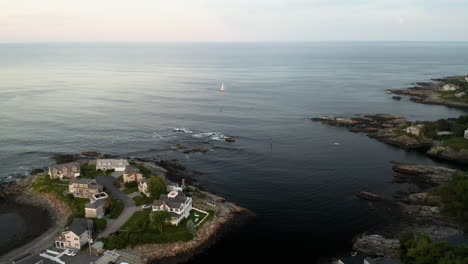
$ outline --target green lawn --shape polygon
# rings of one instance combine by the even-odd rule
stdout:
[[[137,206],[145,205],[148,204],[152,204],[154,200],[155,199],[149,198],[151,197],[141,196],[137,196],[132,199],[135,201],[135,202]]]
[[[119,234],[106,238],[101,239],[105,244],[105,249],[123,248],[127,246],[132,246],[142,244],[164,243],[168,243],[180,241],[188,241],[194,238],[193,236],[186,227],[187,223],[187,219],[183,220],[178,226],[173,226],[168,224],[163,227],[163,232],[159,232],[157,228],[151,226],[149,216],[151,212],[150,208],[135,213],[121,228]]]
[[[466,139],[463,137],[452,137],[448,139],[442,141],[444,145],[449,146],[456,150],[468,149],[468,139]]]
[[[128,194],[135,193],[133,192],[138,192],[138,187],[130,187],[132,188],[127,188],[123,190],[123,193]]]
[[[70,194],[64,194],[65,191],[68,190],[68,185],[69,181],[62,181],[58,179],[52,180],[48,174],[45,174],[38,177],[33,183],[31,187],[34,191],[46,193],[52,193],[56,195],[60,199],[68,204],[72,211],[72,214],[68,220],[71,224],[72,219],[78,217],[84,217],[85,213],[84,208],[89,201],[88,199],[79,198],[75,198]]]
[[[108,217],[108,218],[113,219],[114,219],[118,218],[123,211],[125,206],[124,205],[120,200],[112,196],[110,196],[110,205],[107,211]]]
[[[195,210],[191,210],[190,213],[190,217],[189,215],[188,220],[192,220],[197,227],[198,228],[200,228],[203,224],[209,220],[209,217],[208,217],[205,219],[203,219],[204,217],[208,215],[208,214],[200,212]],[[203,221],[203,222],[200,221],[204,220]],[[199,216],[196,216],[197,215]]]

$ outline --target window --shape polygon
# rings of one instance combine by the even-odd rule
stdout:
[[[77,171],[77,167],[75,166],[73,166],[72,169],[72,171],[76,172]]]
[[[79,243],[75,243],[75,246],[79,248],[80,247]]]
[[[75,236],[74,240],[78,240],[77,236],[76,238]]]

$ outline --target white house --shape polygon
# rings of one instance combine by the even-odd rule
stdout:
[[[148,190],[148,179],[146,178],[142,178],[138,180],[138,191],[148,197],[150,196],[150,194]]]
[[[464,138],[468,139],[468,130],[467,128],[464,132]]]
[[[70,226],[64,231],[61,234],[55,241],[55,247],[62,249],[70,248],[80,250],[83,245],[87,243],[90,238],[92,238],[92,235],[93,221],[81,218],[76,218]]]
[[[441,90],[444,91],[454,91],[458,90],[459,87],[457,85],[451,84],[446,84],[442,86]]]
[[[468,82],[468,76],[465,76],[465,81]]]
[[[124,171],[127,165],[129,165],[128,161],[125,159],[98,159],[96,163],[96,169],[99,170],[110,170],[114,169],[116,171]]]
[[[154,201],[152,207],[152,212],[161,211],[168,211],[170,215],[171,219],[171,224],[178,225],[183,219],[188,217],[192,208],[192,198],[186,196],[183,192],[179,191],[171,191],[168,195],[162,194],[159,199]]]
[[[416,125],[415,125],[407,127],[404,131],[409,134],[415,135],[416,136],[420,136],[422,134],[422,130],[424,127],[424,125],[420,124]]]

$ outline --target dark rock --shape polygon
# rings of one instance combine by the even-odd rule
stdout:
[[[237,140],[233,138],[225,138],[225,141],[230,142],[234,142]]]
[[[67,154],[63,155],[55,155],[51,157],[57,164],[62,164],[66,163],[73,162],[80,160],[81,158],[83,158],[78,155],[70,154]]]
[[[396,100],[400,100],[403,98],[400,96],[393,96],[392,99]]]
[[[359,198],[366,200],[373,201],[380,201],[385,200],[385,198],[376,194],[369,192],[362,191],[354,194]]]
[[[37,174],[45,172],[45,170],[40,168],[35,168],[37,169],[33,169],[31,172],[31,175]]]
[[[195,148],[191,149],[188,149],[184,151],[183,152],[183,153],[188,154],[194,152],[196,152],[205,153],[209,151],[208,149],[200,148]]]
[[[102,155],[98,152],[81,152],[81,154],[87,156],[96,157]]]
[[[453,174],[459,171],[443,167],[439,167],[423,165],[397,164],[391,168],[397,173],[395,177],[401,180],[415,184],[425,189],[425,188],[434,187],[445,183],[451,180]]]

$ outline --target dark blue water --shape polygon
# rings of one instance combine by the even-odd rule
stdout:
[[[438,164],[417,153],[409,153],[358,134],[312,122],[307,118],[324,115],[350,115],[356,113],[388,113],[402,115],[412,120],[432,120],[461,115],[462,111],[439,106],[418,105],[406,100],[394,101],[384,90],[409,87],[412,83],[439,77],[468,73],[468,43],[380,42],[326,42],[320,43],[215,43],[157,44],[153,43],[33,44],[0,44],[0,177],[4,179],[50,163],[49,156],[54,153],[70,153],[93,150],[126,156],[157,158],[177,158],[185,165],[203,172],[199,180],[203,186],[255,212],[258,217],[251,224],[231,235],[193,261],[199,263],[216,263],[228,256],[237,261],[253,261],[265,256],[293,259],[306,256],[311,263],[316,256],[331,255],[349,250],[352,236],[361,231],[374,226],[381,221],[365,204],[352,196],[355,191],[368,190],[388,195],[400,187],[388,184],[392,177],[390,160],[424,164]],[[175,150],[174,145],[179,143],[192,147],[210,148],[209,153],[185,155]],[[237,139],[237,143],[228,143],[217,139],[230,135]],[[176,133],[173,128],[185,128],[192,133]],[[218,90],[223,81],[228,91],[222,93]]]

